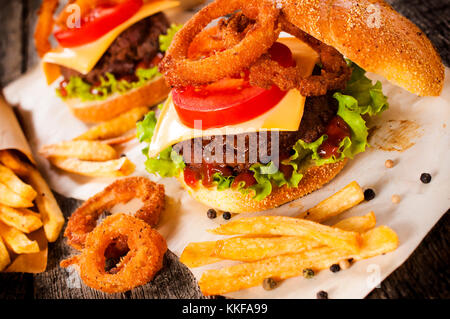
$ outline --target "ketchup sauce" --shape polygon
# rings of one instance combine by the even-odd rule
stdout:
[[[326,135],[328,136],[327,140],[322,143],[318,150],[318,153],[321,158],[329,158],[332,156],[338,157],[340,154],[339,149],[339,145],[346,137],[350,137],[350,129],[346,122],[339,116],[337,116],[332,119],[327,128]]]

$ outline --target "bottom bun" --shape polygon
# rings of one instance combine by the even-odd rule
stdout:
[[[70,99],[64,100],[69,107],[74,115],[81,120],[88,123],[97,123],[110,120],[127,111],[135,107],[150,106],[154,105],[162,101],[168,96],[170,89],[166,84],[162,76],[159,76],[145,85],[135,89],[133,89],[123,94],[115,93],[105,100],[100,100],[84,102],[79,99]]]
[[[244,213],[261,211],[274,208],[304,196],[320,188],[332,180],[344,167],[347,161],[346,160],[320,166],[313,166],[309,168],[303,173],[303,177],[297,188],[287,187],[286,185],[279,188],[274,188],[271,194],[261,201],[254,200],[250,194],[245,195],[238,191],[231,189],[220,191],[215,188],[206,188],[202,186],[194,190],[188,186],[184,181],[183,174],[178,177],[178,180],[194,199],[208,206],[224,211],[235,213]]]

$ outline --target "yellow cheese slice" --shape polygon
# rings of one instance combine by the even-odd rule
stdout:
[[[204,130],[198,128],[194,129],[185,126],[180,120],[174,106],[171,95],[167,100],[160,114],[149,149],[149,157],[155,157],[163,150],[179,142],[197,137],[202,137],[217,135],[232,135],[252,132],[265,131],[297,131],[299,127],[303,113],[305,98],[300,94],[298,90],[291,90],[286,95],[274,108],[254,119],[246,122],[234,125]],[[277,40],[289,46],[298,65],[302,71],[302,76],[307,76],[311,74],[318,59],[317,53],[304,43],[297,39],[293,38],[281,38]]]
[[[157,1],[144,4],[140,10],[135,15],[100,38],[93,42],[80,46],[72,48],[66,48],[58,47],[47,53],[43,58],[43,63],[50,63],[64,66],[75,70],[83,74],[88,74],[92,69],[112,43],[121,33],[135,23],[145,18],[161,11],[169,9],[178,6],[180,2],[174,1]],[[44,72],[50,68],[44,66]]]

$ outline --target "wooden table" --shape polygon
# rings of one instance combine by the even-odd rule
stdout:
[[[48,271],[40,275],[20,274],[0,274],[0,299],[29,298],[202,298],[194,278],[187,268],[179,263],[175,255],[168,251],[165,260],[165,266],[150,285],[138,288],[124,294],[108,295],[93,290],[79,283],[77,278],[58,266],[59,261],[72,253],[62,239],[50,245]],[[373,290],[366,298],[450,298],[450,214],[448,210],[446,213],[408,260],[382,283],[381,288]],[[0,0],[0,87],[15,79],[25,72],[37,62],[32,39],[39,0]],[[450,4],[448,0],[388,0],[397,10],[417,24],[430,38],[439,51],[446,65],[450,65],[450,20]],[[67,218],[81,202],[57,195],[58,200]],[[75,287],[69,290],[67,286]]]

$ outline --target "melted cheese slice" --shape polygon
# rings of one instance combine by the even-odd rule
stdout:
[[[284,98],[273,108],[265,113],[249,121],[234,125],[204,130],[197,128],[193,129],[186,126],[181,122],[175,109],[171,95],[167,100],[160,114],[149,149],[149,156],[154,157],[168,147],[183,141],[198,137],[204,137],[216,135],[232,135],[252,132],[265,131],[297,131],[299,127],[303,114],[304,106],[306,98],[301,95],[298,90],[295,89],[288,92]],[[293,56],[301,70],[302,76],[307,76],[311,74],[318,59],[318,54],[306,44],[295,38],[281,38],[277,41],[284,43],[291,49]]]
[[[125,22],[121,24],[100,38],[93,42],[80,46],[72,48],[66,48],[58,47],[45,54],[43,58],[44,66],[44,70],[50,82],[55,76],[55,68],[45,64],[52,64],[61,65],[75,70],[83,74],[90,72],[112,43],[122,32],[137,22],[143,19],[159,12],[165,10],[178,6],[180,2],[174,1],[157,1],[144,4],[137,13]]]

